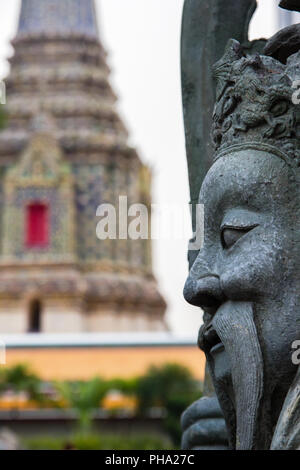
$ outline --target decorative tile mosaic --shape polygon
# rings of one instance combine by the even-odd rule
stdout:
[[[73,165],[73,171],[75,182],[75,196],[76,218],[77,252],[80,259],[83,260],[97,261],[104,257],[106,253],[103,253],[101,244],[96,235],[96,228],[97,220],[96,215],[97,207],[103,202],[102,198],[103,178],[103,167],[99,165]]]

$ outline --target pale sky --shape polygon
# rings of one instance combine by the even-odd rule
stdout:
[[[149,164],[153,170],[153,202],[158,203],[174,203],[188,205],[189,195],[185,154],[180,85],[180,29],[183,0],[96,0],[99,17],[101,38],[108,53],[108,62],[112,69],[112,83],[119,98],[118,108],[130,132],[130,144],[136,146],[143,161]],[[154,270],[162,292],[169,304],[168,319],[171,329],[179,333],[196,335],[202,320],[199,310],[186,304],[182,296],[182,290],[187,273],[186,250],[188,241],[182,240],[158,241],[154,243]],[[13,52],[8,42],[13,38],[16,28],[20,0],[2,1],[0,20],[0,77],[4,77],[9,69],[5,59]],[[276,0],[260,0],[258,9],[252,21],[250,35],[251,39],[272,35],[277,29]]]

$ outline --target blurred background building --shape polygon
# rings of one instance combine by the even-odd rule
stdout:
[[[160,331],[166,328],[164,320],[165,304],[152,273],[151,240],[99,240],[96,235],[97,207],[104,203],[113,204],[118,211],[119,196],[127,196],[129,205],[140,202],[150,207],[151,176],[149,169],[142,163],[135,150],[127,145],[128,134],[115,108],[116,98],[109,84],[109,71],[104,50],[99,40],[94,0],[22,0],[18,31],[13,43],[15,53],[10,60],[11,68],[6,84],[5,128],[0,134],[1,211],[0,300],[0,333],[43,332],[47,333],[123,331]]]

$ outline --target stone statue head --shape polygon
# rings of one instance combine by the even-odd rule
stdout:
[[[246,56],[238,42],[231,40],[223,58],[214,66],[217,82],[217,99],[213,119],[213,138],[215,145],[215,161],[204,180],[198,201],[203,204],[205,216],[204,243],[191,268],[184,292],[186,300],[204,310],[204,323],[199,332],[199,346],[205,353],[218,397],[224,413],[232,447],[239,449],[252,449],[269,448],[282,406],[298,367],[292,362],[293,342],[300,339],[300,111],[298,104],[293,103],[293,84],[300,76],[300,53],[290,56],[285,64],[271,57],[260,55]]]

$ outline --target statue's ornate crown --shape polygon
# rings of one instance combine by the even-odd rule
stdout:
[[[233,147],[255,147],[260,148],[271,147],[282,153],[292,166],[300,166],[300,105],[293,103],[298,93],[296,88],[300,89],[300,52],[289,57],[286,65],[271,57],[257,54],[249,56],[245,55],[241,46],[237,41],[229,40],[224,57],[214,66],[214,72],[217,82],[217,92],[212,131],[213,139],[218,156],[228,152]]]

